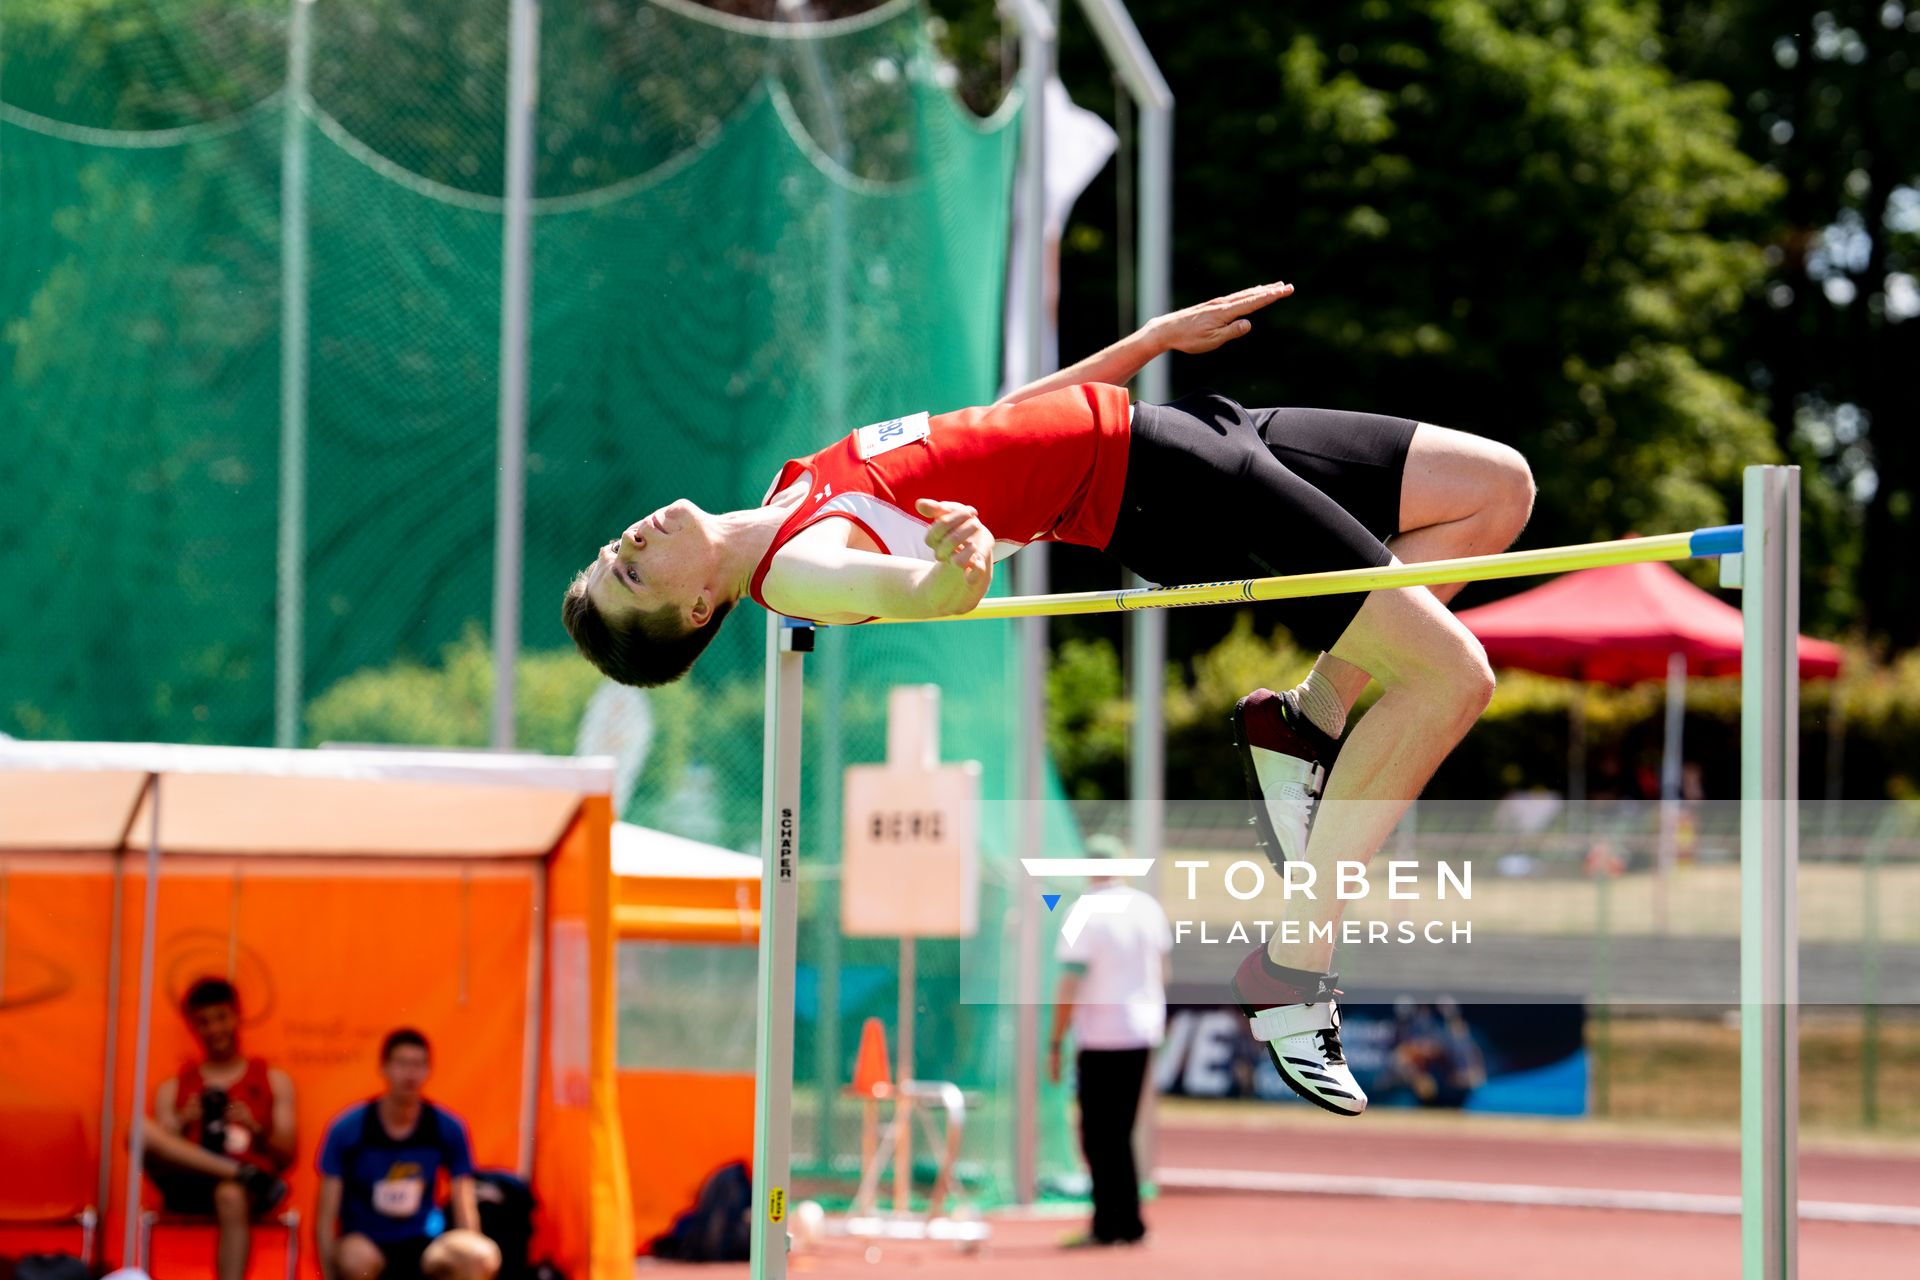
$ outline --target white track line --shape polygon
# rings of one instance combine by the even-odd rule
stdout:
[[[1738,1217],[1741,1212],[1740,1196],[1731,1195],[1560,1187],[1537,1185],[1249,1170],[1160,1168],[1153,1179],[1163,1189],[1184,1190],[1308,1194],[1711,1215]],[[1920,1207],[1802,1200],[1799,1207],[1801,1220],[1920,1227]]]

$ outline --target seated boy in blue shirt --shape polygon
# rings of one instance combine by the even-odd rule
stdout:
[[[465,1124],[451,1112],[424,1099],[423,1091],[431,1069],[430,1046],[420,1031],[405,1027],[391,1032],[382,1043],[381,1066],[387,1092],[339,1115],[328,1128],[318,1160],[322,1181],[315,1221],[316,1249],[325,1280],[491,1280],[501,1266],[501,1254],[493,1241],[480,1232],[470,1146]],[[435,1198],[441,1172],[449,1179],[445,1212]]]

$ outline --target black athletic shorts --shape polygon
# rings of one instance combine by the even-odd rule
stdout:
[[[1162,405],[1135,404],[1123,504],[1107,551],[1138,576],[1164,586],[1382,566],[1392,558],[1384,542],[1398,531],[1401,485],[1409,446],[1417,424],[1414,420],[1353,412],[1300,408],[1250,409],[1209,390]],[[1331,649],[1365,599],[1364,592],[1275,602],[1276,614],[1303,644],[1319,649]]]
[[[168,1213],[189,1216],[212,1216],[215,1211],[213,1192],[220,1179],[197,1171],[165,1166],[149,1168],[149,1177],[160,1192],[163,1208]]]
[[[382,1255],[385,1263],[379,1280],[421,1280],[423,1256],[435,1237],[420,1236],[402,1240],[373,1242]]]

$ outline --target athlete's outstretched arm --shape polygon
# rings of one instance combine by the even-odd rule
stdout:
[[[760,588],[767,605],[784,614],[833,624],[861,622],[871,617],[932,618],[968,612],[982,599],[991,585],[993,538],[970,505],[920,499],[917,512],[931,522],[924,539],[935,555],[934,561],[853,549],[823,525],[804,530],[778,551]]]
[[[1092,382],[1125,386],[1152,360],[1170,350],[1196,354],[1210,351],[1250,331],[1252,322],[1244,317],[1292,293],[1292,285],[1278,282],[1258,286],[1155,318],[1133,334],[1070,367],[1037,380],[1008,393],[995,403],[1011,404],[1063,387]]]

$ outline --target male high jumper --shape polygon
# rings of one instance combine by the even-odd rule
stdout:
[[[567,588],[562,618],[579,648],[603,673],[626,684],[654,686],[683,676],[741,597],[788,616],[836,625],[965,614],[987,594],[994,564],[1030,542],[1050,540],[1102,548],[1143,579],[1169,585],[1371,567],[1501,552],[1529,518],[1535,489],[1526,461],[1508,446],[1415,420],[1319,409],[1249,409],[1209,391],[1161,405],[1131,402],[1123,385],[1163,352],[1205,353],[1251,331],[1250,315],[1293,292],[1275,282],[1160,317],[1106,350],[981,407],[866,426],[812,455],[786,462],[759,508],[712,514],[681,499],[623,530]],[[1234,728],[1269,858],[1311,863],[1316,885],[1332,884],[1337,862],[1369,862],[1438,766],[1486,707],[1495,682],[1481,646],[1444,606],[1460,584],[1297,599],[1272,606],[1296,637],[1322,650],[1304,683],[1286,692],[1257,689],[1237,704]],[[1360,1114],[1367,1102],[1341,1053],[1332,950],[1343,904],[1334,897],[1289,897],[1284,925],[1239,965],[1231,986],[1284,1081],[1299,1095],[1336,1114]],[[1384,687],[1377,705],[1346,734],[1347,715],[1370,678]]]

